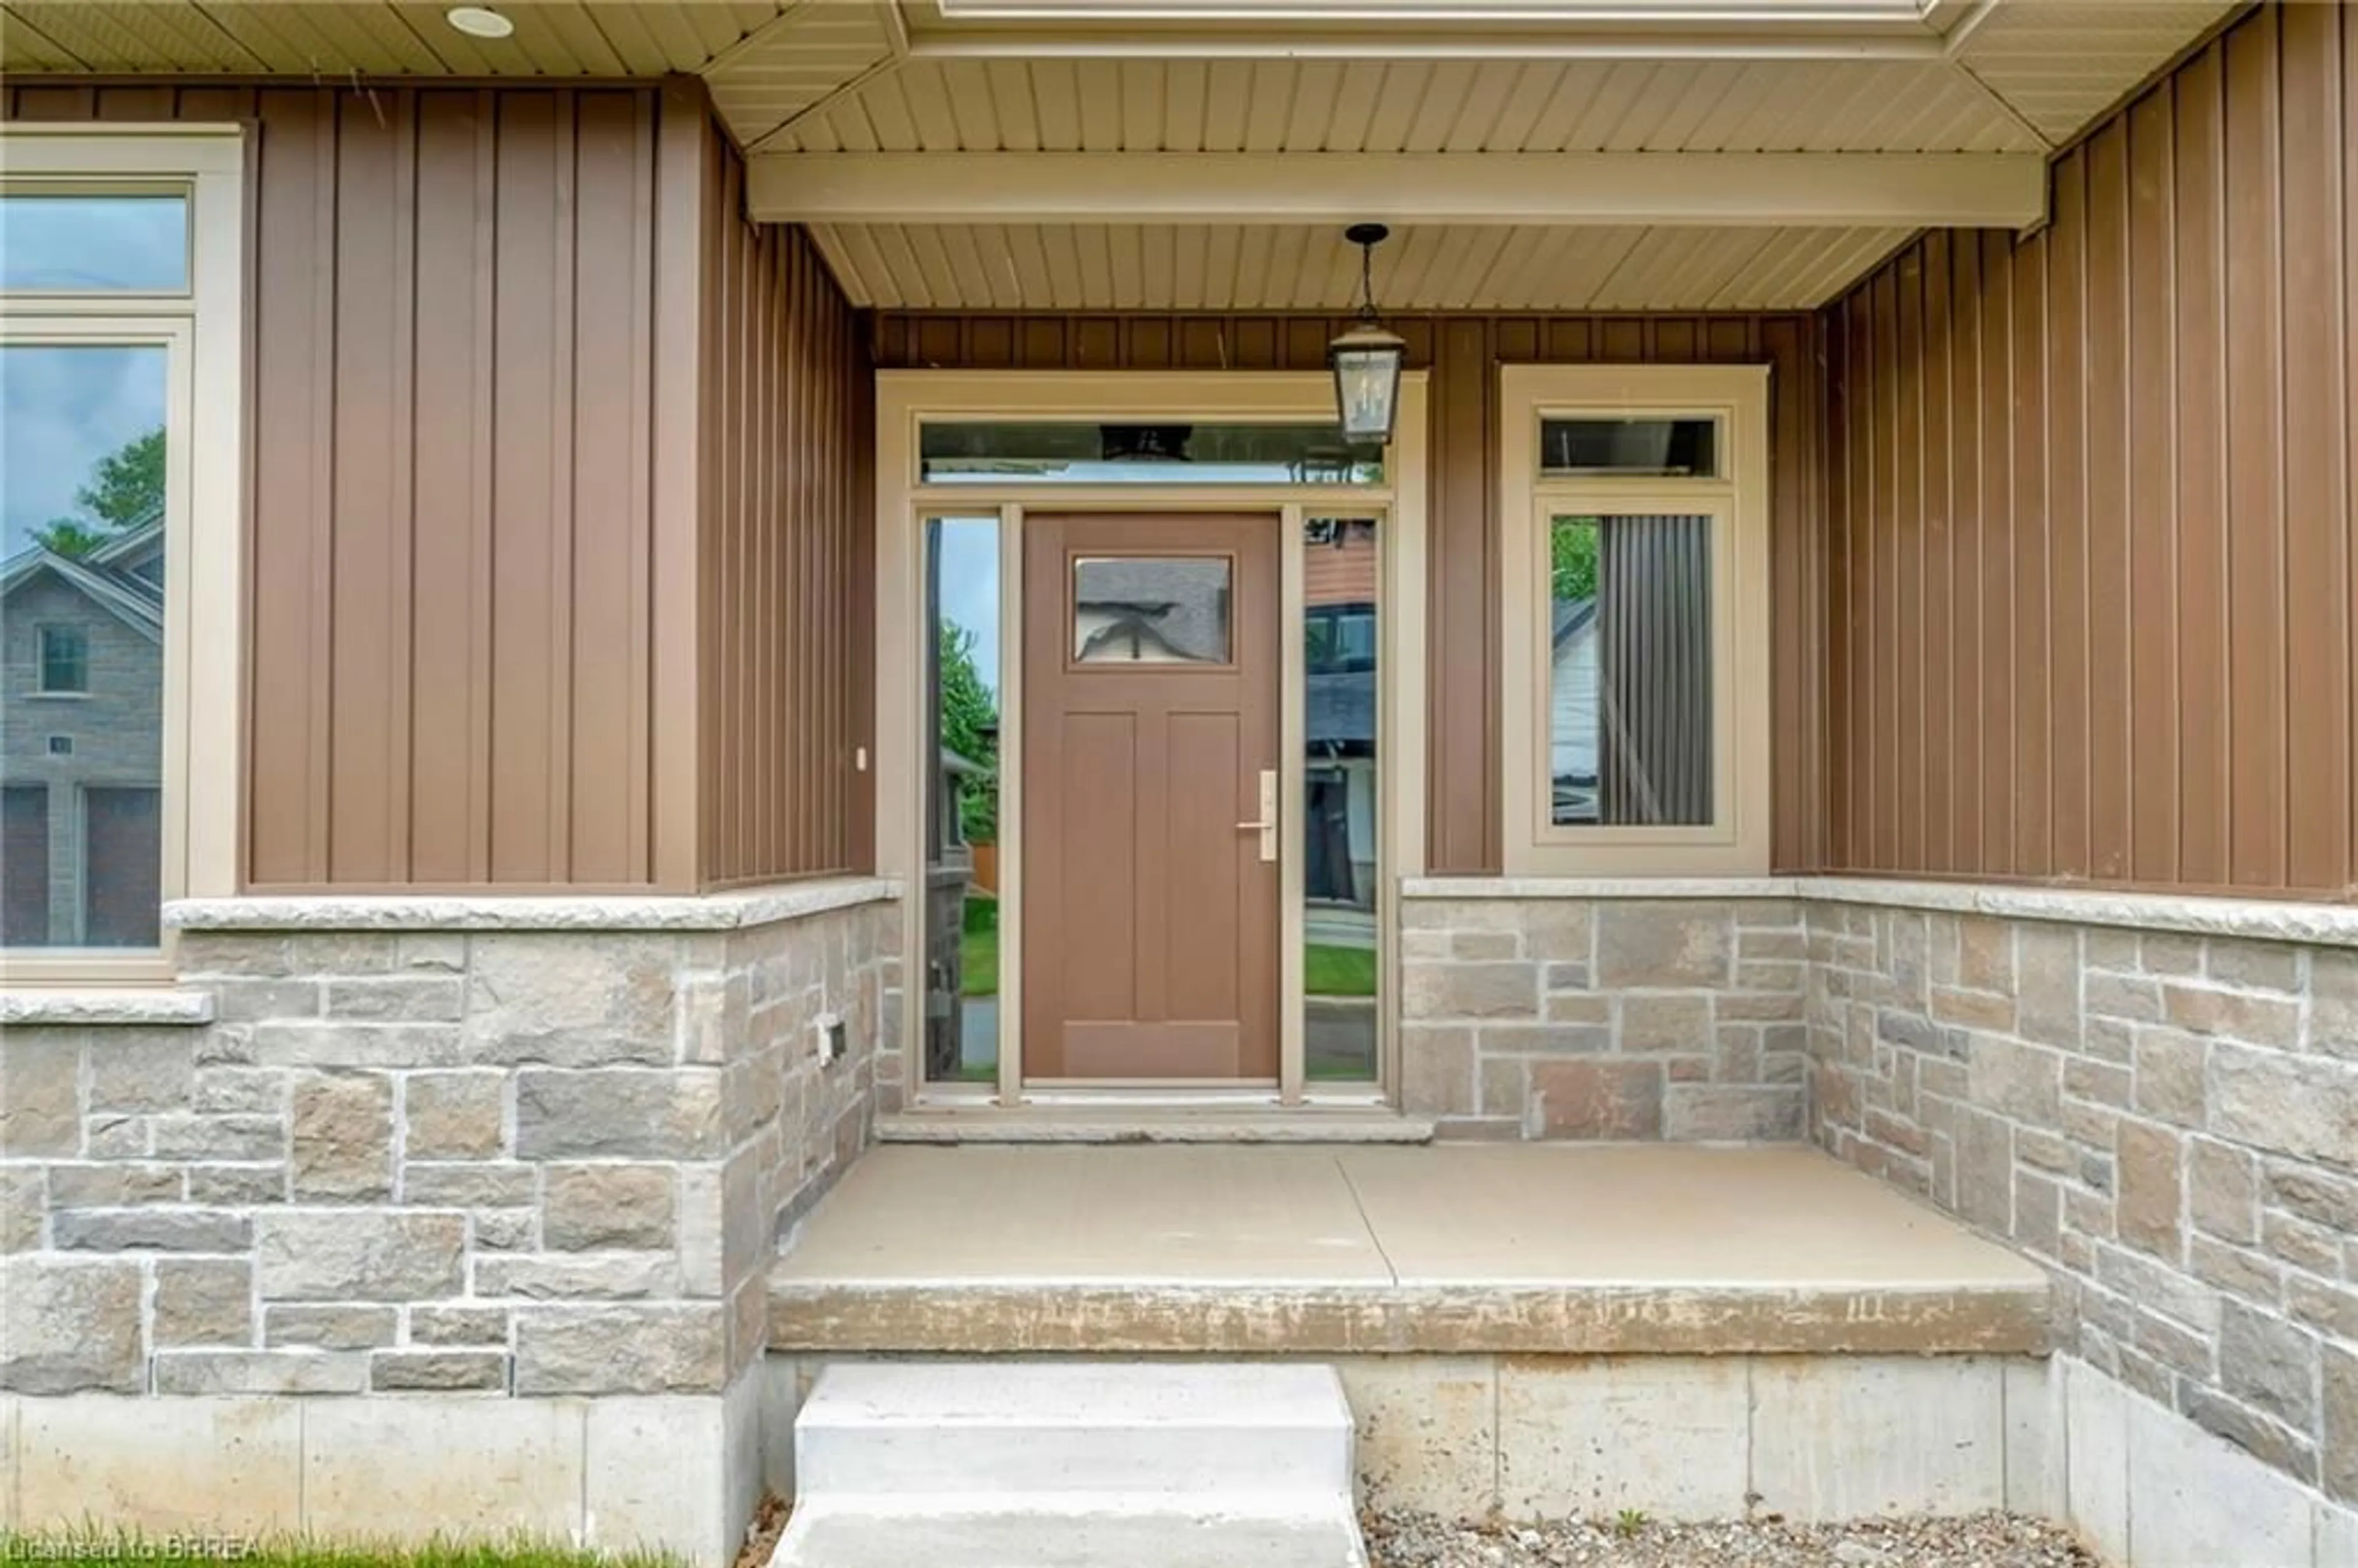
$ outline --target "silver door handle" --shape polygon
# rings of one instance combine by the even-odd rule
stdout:
[[[1278,857],[1278,827],[1277,806],[1278,776],[1276,770],[1265,769],[1259,773],[1259,819],[1236,824],[1238,831],[1256,831],[1260,834],[1259,858],[1264,862],[1274,862]]]

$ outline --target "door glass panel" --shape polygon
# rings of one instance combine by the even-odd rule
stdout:
[[[925,1078],[930,1082],[996,1082],[1000,1035],[998,788],[1000,690],[1000,524],[997,516],[929,518],[925,528],[928,752],[935,763],[925,771],[926,883],[924,900],[925,949],[924,1031]]]
[[[1566,417],[1542,419],[1541,469],[1542,477],[1597,476],[1707,478],[1719,476],[1719,421],[1711,416]]]
[[[167,194],[114,195],[0,194],[0,289],[58,292],[180,292],[189,287],[188,207],[184,196]]]
[[[1549,680],[1551,821],[1553,826],[1704,826],[1714,819],[1710,516],[1579,514],[1552,518]]]
[[[0,552],[11,566],[0,618],[5,686],[0,692],[0,788],[8,803],[5,921],[9,946],[154,948],[159,942],[161,757],[165,546],[167,350],[159,346],[12,344],[0,348]]]
[[[1173,424],[967,420],[926,422],[920,433],[920,479],[926,483],[1001,483],[1290,485],[1381,484],[1385,474],[1382,448],[1350,443],[1336,424]]]
[[[1224,664],[1230,663],[1230,561],[1225,557],[1127,557],[1078,558],[1074,566],[1073,654],[1074,663]]]
[[[1379,544],[1377,522],[1363,518],[1312,518],[1304,522],[1304,637],[1303,960],[1305,1076],[1312,1081],[1374,1081],[1379,1074],[1379,937],[1378,686]]]

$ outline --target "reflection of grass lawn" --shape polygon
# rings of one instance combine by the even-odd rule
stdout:
[[[998,906],[995,897],[969,894],[964,905],[961,946],[961,975],[964,995],[969,998],[989,997],[998,994],[999,967]]]
[[[1372,947],[1340,946],[1311,943],[1304,947],[1304,990],[1309,997],[1336,996],[1373,998],[1377,993],[1377,954]]]
[[[1377,956],[1373,948],[1311,944],[1304,948],[1304,988],[1307,995],[1373,999],[1377,993]],[[999,993],[999,913],[996,900],[987,895],[969,895],[964,905],[960,957],[964,995],[968,998],[994,997]]]

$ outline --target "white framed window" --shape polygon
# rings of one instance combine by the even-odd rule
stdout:
[[[35,691],[43,697],[89,695],[89,633],[84,626],[45,624],[34,628],[36,649]]]
[[[235,892],[239,718],[244,146],[235,125],[10,125],[0,171],[0,643],[8,650],[0,697],[0,781],[26,807],[13,822],[0,974],[12,983],[110,983],[169,979],[160,903],[178,895]],[[73,734],[59,746],[55,709],[44,720],[18,704],[74,697]]]
[[[1509,366],[1501,370],[1502,661],[1505,869],[1509,875],[1648,876],[1766,874],[1769,864],[1767,366]]]

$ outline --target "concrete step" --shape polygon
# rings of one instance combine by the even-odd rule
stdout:
[[[771,1568],[1367,1568],[1368,1559],[1356,1520],[1347,1509],[1248,1514],[1173,1510],[1166,1508],[1109,1509],[1094,1494],[1087,1506],[1012,1508],[797,1507]]]
[[[907,1144],[1137,1144],[1370,1145],[1430,1143],[1434,1136],[1434,1120],[1380,1108],[1325,1108],[1287,1111],[1273,1108],[1190,1106],[1113,1108],[1034,1105],[1013,1110],[990,1106],[925,1108],[878,1116],[875,1131],[880,1142]]]
[[[1354,1424],[1334,1368],[1314,1365],[947,1362],[834,1364],[823,1369],[795,1425],[797,1495],[1051,1494],[1101,1492],[1205,1496],[1234,1491],[1349,1495]]]
[[[920,1562],[933,1568],[1365,1568],[1353,1505],[1353,1423],[1334,1368],[1305,1365],[946,1362],[833,1364],[822,1370],[795,1423],[796,1505],[772,1568],[902,1568]]]

